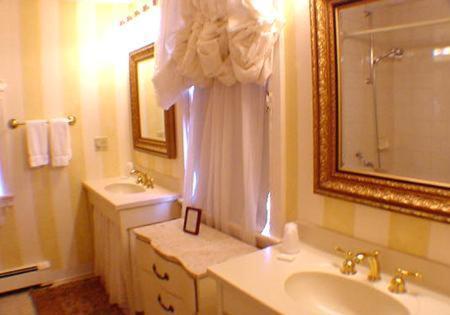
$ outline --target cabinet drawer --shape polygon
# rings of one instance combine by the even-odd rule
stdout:
[[[195,315],[197,312],[181,299],[168,292],[161,286],[152,282],[150,274],[146,271],[140,270],[140,279],[143,296],[142,294],[145,315],[166,315],[170,314],[177,315]]]
[[[142,241],[138,240],[136,246],[137,260],[138,268],[144,270],[149,276],[149,282],[156,284],[183,301],[191,309],[196,310],[196,295],[195,280],[184,270],[182,266],[167,260],[155,252],[151,245]]]

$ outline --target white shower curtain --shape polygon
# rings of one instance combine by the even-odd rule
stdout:
[[[270,0],[195,0],[185,1],[167,0],[162,2],[161,15],[161,35],[157,44],[157,64],[154,82],[162,107],[166,108],[176,102],[184,107],[184,120],[187,137],[187,146],[184,197],[185,205],[201,208],[207,224],[240,238],[254,244],[256,233],[262,230],[265,220],[265,210],[268,191],[268,123],[265,84],[271,73],[273,48],[276,41],[280,23],[273,15],[269,15],[270,9]],[[191,101],[186,101],[186,90],[195,85]]]
[[[264,88],[253,84],[236,84],[231,87],[227,87],[216,81],[209,89],[196,88],[194,93],[193,102],[190,106],[188,123],[189,129],[187,163],[186,168],[184,197],[187,205],[191,205],[203,209],[206,221],[210,225],[237,237],[250,243],[254,243],[256,233],[262,229],[265,222],[265,208],[268,188],[267,119]]]

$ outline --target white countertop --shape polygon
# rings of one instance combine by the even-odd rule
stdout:
[[[341,257],[330,255],[301,242],[301,250],[293,262],[282,261],[276,258],[279,253],[279,246],[274,246],[240,257],[235,258],[221,264],[215,265],[208,268],[208,274],[236,288],[276,312],[283,314],[298,314],[299,305],[285,292],[285,281],[293,274],[304,271],[319,271],[351,278],[388,294],[407,307],[411,314],[418,314],[429,315],[433,314],[450,315],[450,297],[436,293],[418,286],[407,280],[408,294],[394,294],[389,292],[387,288],[391,275],[382,274],[382,279],[377,282],[370,282],[366,279],[368,270],[363,266],[357,265],[358,273],[351,276],[341,275],[339,267],[343,260]]]
[[[110,192],[105,189],[105,186],[116,183],[135,183],[135,179],[130,177],[114,177],[116,178],[111,178],[92,180],[88,180],[83,183],[83,186],[90,191],[95,193],[109,203],[117,210],[121,210],[165,202],[169,202],[177,199],[181,196],[178,193],[174,192],[157,185],[153,188],[146,189],[144,192],[125,194]]]
[[[181,264],[187,272],[195,278],[201,278],[207,275],[207,268],[215,264],[223,262],[231,258],[243,255],[257,251],[256,248],[234,238],[208,226],[201,224],[199,235],[193,235],[183,232],[184,219],[178,219],[134,229],[138,239],[148,242],[155,250],[168,259]]]

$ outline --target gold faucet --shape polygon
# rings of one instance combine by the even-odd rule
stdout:
[[[408,277],[422,278],[422,274],[417,272],[412,272],[399,268],[398,268],[394,277],[392,278],[388,287],[389,291],[393,292],[394,293],[403,293],[407,292],[404,277],[410,276]]]
[[[144,186],[148,189],[149,188],[154,188],[154,178],[153,178],[147,174],[143,173],[138,170],[134,169],[133,168],[130,172],[131,175],[135,175],[137,176],[136,183]]]
[[[357,253],[355,256],[355,262],[359,264],[360,263],[366,259],[368,260],[369,269],[368,280],[371,281],[377,281],[381,279],[380,274],[380,266],[378,258],[379,253],[380,252],[375,250],[371,253],[364,253],[366,252]]]
[[[356,274],[356,265],[360,263],[367,258],[368,260],[369,268],[368,281],[376,281],[380,279],[380,265],[378,259],[379,251],[374,251],[371,253],[359,252],[361,253],[354,253],[351,251],[347,251],[336,245],[335,250],[343,254],[345,259],[340,268],[341,273],[348,275]]]

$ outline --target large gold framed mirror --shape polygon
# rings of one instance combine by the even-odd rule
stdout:
[[[165,111],[158,106],[152,81],[155,60],[154,55],[154,45],[151,44],[138,50],[131,52],[129,60],[130,84],[131,109],[133,141],[135,148],[152,154],[169,158],[176,158],[176,147],[175,114],[175,105]]]
[[[316,193],[337,197],[416,216],[450,223],[450,93],[447,79],[450,74],[450,1],[444,0],[311,0],[311,27],[313,70],[313,79],[315,174],[314,189]]]

